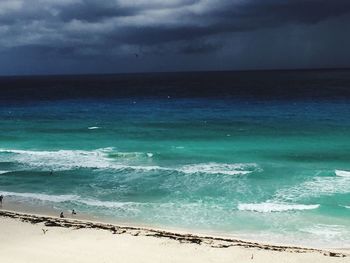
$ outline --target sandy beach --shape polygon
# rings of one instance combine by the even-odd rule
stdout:
[[[70,219],[62,219],[50,216],[35,215],[1,210],[0,215],[0,238],[1,246],[0,261],[9,263],[28,262],[143,262],[271,262],[350,262],[350,251],[345,249],[340,251],[271,245],[217,237],[170,232],[159,230],[133,227],[119,226],[102,223]]]

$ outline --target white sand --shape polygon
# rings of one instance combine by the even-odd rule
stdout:
[[[18,219],[0,217],[0,263],[7,263],[28,262],[32,263],[77,262],[92,263],[125,262],[149,263],[164,262],[196,262],[200,263],[209,262],[262,262],[275,263],[294,262],[318,263],[327,262],[350,262],[350,255],[342,258],[326,256],[318,252],[299,253],[295,252],[279,252],[254,248],[231,247],[225,248],[214,248],[207,244],[182,243],[164,237],[160,238],[142,235],[134,236],[130,233],[118,234],[113,234],[109,231],[96,229],[78,229],[58,227],[46,227],[43,223],[35,224],[22,222]],[[49,229],[44,235],[42,229]]]

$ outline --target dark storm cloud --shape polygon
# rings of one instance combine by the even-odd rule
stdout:
[[[140,52],[147,54],[198,54],[211,53],[221,49],[228,51],[227,47],[228,43],[235,43],[238,49],[245,46],[243,34],[259,35],[258,31],[280,29],[282,33],[284,28],[297,27],[298,31],[313,27],[319,36],[323,32],[325,37],[334,29],[327,26],[328,21],[341,18],[347,22],[350,21],[350,1],[346,0],[224,0],[217,1],[206,0],[99,0],[0,0],[0,52],[9,52],[19,48],[35,54],[39,57],[40,53],[72,58],[121,56]],[[341,36],[347,32],[348,23],[338,32]],[[256,43],[265,42],[260,39],[255,39]],[[237,41],[237,37],[242,37],[242,41]],[[281,43],[277,49],[287,43]]]
[[[195,54],[204,53],[213,52],[221,48],[223,44],[219,43],[215,43],[199,41],[198,42],[190,43],[184,45],[180,50],[185,53],[188,54]]]
[[[104,19],[112,17],[127,16],[131,16],[135,14],[136,10],[130,8],[126,8],[118,6],[106,1],[97,2],[91,1],[85,1],[87,2],[82,2],[74,4],[65,10],[62,10],[59,14],[59,18],[64,22],[68,22],[73,19],[81,20],[88,22],[97,22]]]

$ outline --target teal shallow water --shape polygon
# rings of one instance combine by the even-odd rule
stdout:
[[[5,197],[19,202],[52,207],[58,211],[71,209],[100,216],[108,216],[120,221],[166,227],[171,227],[218,232],[256,239],[320,246],[350,247],[350,106],[344,101],[251,101],[202,99],[131,99],[53,101],[22,105],[16,104],[1,105],[0,113],[0,191]]]

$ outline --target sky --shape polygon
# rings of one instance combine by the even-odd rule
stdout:
[[[0,75],[15,75],[103,73],[181,71],[269,69],[321,68],[350,67],[350,0],[344,0],[0,0]]]

